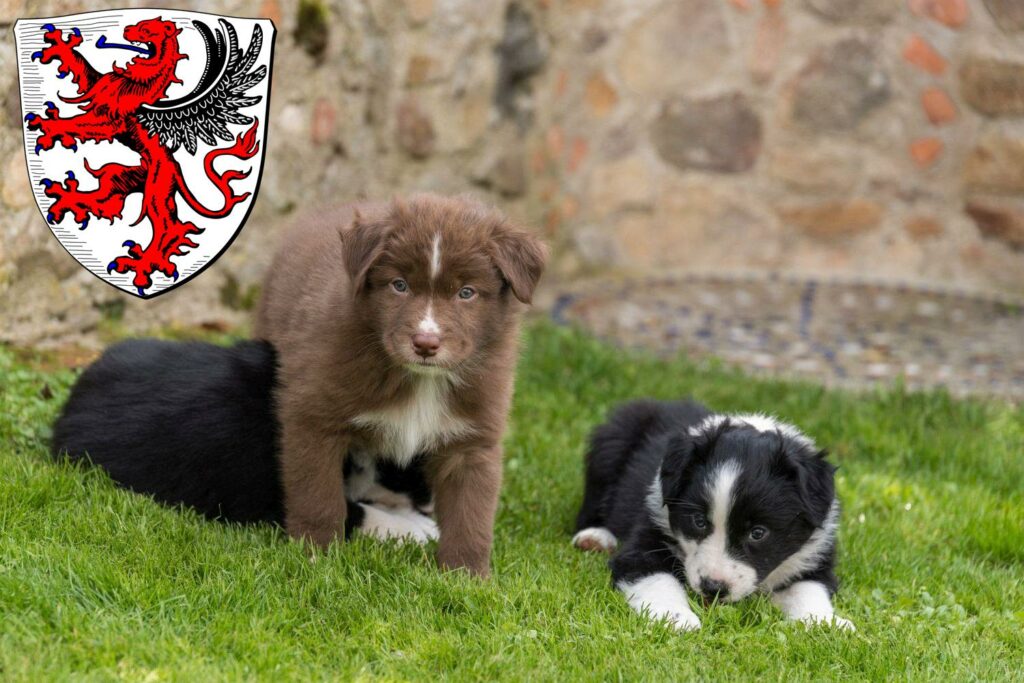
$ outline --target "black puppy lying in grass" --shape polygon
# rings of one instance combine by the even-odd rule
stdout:
[[[699,619],[688,604],[685,585],[708,600],[735,602],[757,591],[765,591],[790,619],[853,628],[850,621],[834,615],[831,599],[838,585],[834,572],[839,506],[834,487],[834,467],[825,460],[826,453],[796,428],[763,415],[721,415],[695,402],[638,401],[624,405],[593,432],[586,460],[585,492],[573,542],[580,549],[611,552],[618,548],[610,563],[613,582],[633,608],[685,631],[701,627]]]
[[[278,426],[274,411],[275,351],[267,342],[246,341],[229,348],[205,343],[132,340],[111,347],[79,377],[53,431],[52,453],[99,465],[120,485],[170,505],[186,505],[213,519],[241,523],[268,522],[280,525],[284,522],[283,494],[278,469]],[[344,460],[347,497],[346,535],[355,530],[382,538],[406,538],[422,543],[437,538],[437,528],[430,516],[430,492],[418,457],[405,469],[389,462],[352,453]]]

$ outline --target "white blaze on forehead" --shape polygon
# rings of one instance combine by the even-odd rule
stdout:
[[[433,239],[432,244],[429,265],[430,263],[430,276],[431,280],[435,280],[440,271],[441,252],[440,249],[441,237],[439,233],[436,233]]]
[[[713,527],[713,536],[721,532],[723,539],[727,529],[728,516],[732,506],[733,496],[733,490],[740,471],[738,463],[731,460],[721,465],[708,485],[708,497],[710,502],[711,520]]]
[[[678,534],[677,539],[685,554],[684,565],[688,582],[695,588],[699,588],[702,579],[724,582],[730,591],[725,601],[733,602],[747,595],[755,589],[757,580],[756,571],[748,565],[733,558],[728,551],[728,520],[733,504],[735,486],[741,471],[739,463],[730,460],[721,465],[713,474],[707,486],[707,496],[709,504],[709,522],[712,528],[711,534],[699,541]]]
[[[419,332],[430,334],[440,334],[441,330],[439,326],[432,316],[432,301],[428,305],[424,318],[420,322],[418,326]]]

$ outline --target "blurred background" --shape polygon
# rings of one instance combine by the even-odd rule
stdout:
[[[415,191],[471,192],[499,206],[550,241],[554,255],[539,308],[560,323],[576,324],[626,346],[720,358],[754,371],[807,377],[830,384],[858,385],[899,380],[912,387],[943,385],[957,392],[1024,398],[1024,1],[1009,0],[267,0],[263,2],[176,2],[175,7],[232,15],[270,17],[278,27],[266,167],[255,208],[240,236],[219,262],[188,285],[151,301],[135,301],[92,277],[62,250],[33,203],[21,150],[21,118],[12,25],[18,17],[56,15],[126,6],[120,3],[0,1],[0,340],[20,347],[96,349],[111,326],[140,333],[161,326],[226,330],[245,325],[281,228],[307,205]]]

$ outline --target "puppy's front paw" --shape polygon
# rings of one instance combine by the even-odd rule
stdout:
[[[677,631],[695,631],[701,629],[701,623],[697,615],[692,612],[685,612],[666,616],[667,620]]]
[[[798,620],[809,628],[812,627],[823,627],[834,628],[839,630],[856,631],[854,624],[850,620],[834,615],[823,616],[821,615],[807,615]]]
[[[415,510],[401,513],[410,519],[410,524],[416,527],[415,539],[419,542],[424,544],[432,540],[437,540],[440,534],[439,529],[435,521],[430,517]]]
[[[362,504],[365,514],[364,519],[359,528],[360,532],[381,539],[394,539],[400,541],[411,541],[422,545],[438,538],[439,534],[438,528],[434,520],[413,510],[390,511],[384,510],[372,505]]]
[[[659,572],[631,581],[619,581],[616,586],[624,595],[631,608],[653,620],[665,622],[680,631],[692,631],[701,628],[701,623],[698,617],[689,606],[685,590],[680,582],[669,572]]]

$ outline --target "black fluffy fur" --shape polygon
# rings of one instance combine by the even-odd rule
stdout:
[[[134,340],[113,345],[79,377],[55,426],[52,447],[54,456],[86,461],[104,469],[117,484],[171,506],[189,506],[209,518],[228,522],[284,524],[283,496],[278,469],[278,426],[275,416],[276,355],[270,343],[249,340],[228,348],[206,343]],[[418,458],[406,469],[381,460],[377,466],[377,482],[385,487],[408,496],[418,505],[426,504],[431,496]],[[362,525],[363,509],[355,501],[349,501],[346,533]]]

